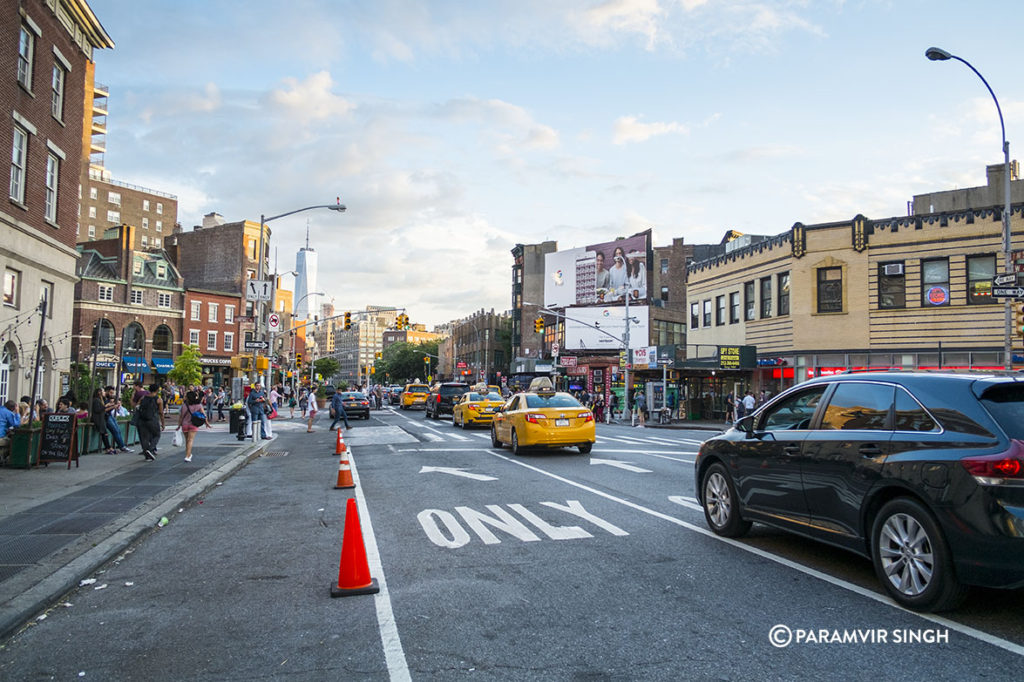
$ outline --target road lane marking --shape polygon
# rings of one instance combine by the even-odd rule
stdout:
[[[669,522],[704,536],[787,567],[913,616],[926,620],[1018,655],[1024,657],[1024,646],[941,616],[912,611],[903,607],[885,595],[835,577],[756,547],[747,545],[737,540],[716,535],[713,531],[583,484],[515,459],[491,449],[487,453],[498,458],[625,506]]]
[[[362,511],[360,518],[368,564],[371,570],[371,574],[376,576],[380,590],[374,597],[379,630],[384,655],[390,678],[394,682],[411,682],[411,676],[398,630],[391,602],[383,567],[377,545],[369,510],[360,480],[353,452],[350,448],[349,455],[350,468],[355,488],[357,502]]]
[[[610,460],[591,457],[590,462],[591,465],[606,465],[636,473],[651,473],[651,471],[634,465],[631,463],[622,462],[617,460]]]
[[[473,480],[486,481],[490,481],[499,480],[495,477],[469,472],[462,468],[448,467],[443,467],[423,466],[419,473],[445,473],[451,475],[468,478]]]

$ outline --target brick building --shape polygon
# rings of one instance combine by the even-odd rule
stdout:
[[[215,387],[228,384],[233,375],[231,359],[240,353],[240,326],[237,318],[242,303],[240,295],[230,293],[188,288],[186,292],[185,304],[186,316],[184,327],[185,343],[199,347],[204,383]]]
[[[84,0],[31,1],[3,3],[0,12],[0,129],[0,138],[10,151],[9,198],[0,205],[0,269],[5,277],[1,317],[5,324],[0,343],[0,400],[29,394],[36,383],[36,395],[51,399],[63,391],[59,376],[67,371],[71,355],[72,307],[78,253],[75,248],[76,236],[77,194],[83,135],[83,96],[87,67],[92,65],[94,49],[113,48],[113,42]],[[38,343],[41,301],[46,300],[43,344]]]
[[[140,378],[147,384],[159,381],[173,366],[173,360],[181,351],[185,296],[182,278],[167,254],[160,250],[136,250],[131,245],[135,242],[134,227],[125,225],[108,231],[108,238],[79,244],[79,282],[75,285],[71,353],[76,361],[92,364],[104,371],[106,384],[118,385],[124,379]]]

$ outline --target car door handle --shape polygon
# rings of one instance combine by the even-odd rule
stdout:
[[[874,444],[865,444],[860,446],[859,451],[861,455],[866,456],[877,456],[882,454],[882,450],[878,446]]]
[[[800,454],[801,449],[799,445],[788,445],[784,447],[784,451],[787,455],[794,456]]]

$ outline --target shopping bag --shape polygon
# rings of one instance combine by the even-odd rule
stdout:
[[[176,447],[180,447],[184,445],[184,439],[183,432],[179,429],[174,432],[174,435],[172,441],[172,445]]]

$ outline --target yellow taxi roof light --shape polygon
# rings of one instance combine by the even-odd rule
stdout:
[[[535,377],[530,383],[528,390],[528,392],[538,393],[545,392],[555,392],[550,378],[546,377]]]

